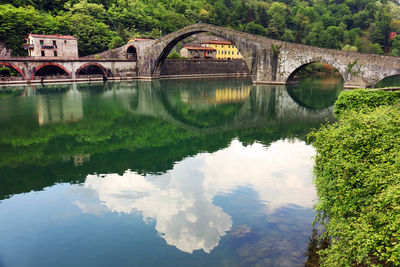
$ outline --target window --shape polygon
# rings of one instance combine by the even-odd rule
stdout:
[[[57,51],[54,51],[54,57],[57,57]]]
[[[45,56],[45,51],[41,51],[41,56]]]
[[[67,40],[64,40],[64,44],[67,44]]]
[[[53,46],[56,46],[56,42],[57,41],[53,40]]]
[[[43,46],[44,44],[44,40],[40,40],[40,45]]]
[[[237,50],[237,55],[239,55],[239,52]]]

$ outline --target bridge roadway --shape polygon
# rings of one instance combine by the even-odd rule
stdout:
[[[351,52],[315,47],[275,40],[213,25],[199,23],[191,25],[155,40],[141,41],[136,41],[118,48],[87,57],[73,60],[35,59],[19,58],[0,58],[0,64],[8,65],[16,69],[27,82],[37,79],[36,72],[47,65],[55,65],[66,71],[70,79],[75,79],[83,67],[90,65],[98,67],[102,72],[104,77],[130,77],[142,79],[156,79],[160,77],[160,69],[168,55],[178,42],[194,34],[206,32],[219,36],[232,42],[244,57],[254,83],[261,83],[284,84],[299,68],[314,62],[321,62],[329,64],[337,69],[342,76],[346,87],[361,87],[374,86],[381,80],[390,76],[400,74],[400,58],[380,55]]]

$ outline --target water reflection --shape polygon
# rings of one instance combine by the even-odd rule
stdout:
[[[264,212],[270,215],[277,210],[293,205],[303,208],[311,208],[315,194],[310,178],[312,166],[311,158],[314,154],[314,149],[303,142],[276,141],[267,149],[260,144],[245,147],[237,139],[227,148],[212,154],[203,153],[191,158],[186,159],[178,164],[166,174],[157,176],[143,176],[129,170],[121,175],[115,174],[91,175],[87,177],[79,195],[90,196],[74,201],[84,212],[96,214],[105,206],[108,211],[129,214],[133,210],[140,211],[144,221],[156,220],[155,228],[168,244],[188,253],[201,249],[208,253],[218,245],[220,239],[232,226],[232,218],[223,211],[221,207],[214,205],[213,201],[216,196],[230,194],[242,187],[249,187],[257,193],[259,199],[264,205]]]
[[[38,121],[39,125],[54,123],[65,122],[75,122],[83,118],[83,114],[82,95],[79,91],[71,89],[64,94],[62,98],[50,98],[42,96],[39,96],[37,100],[37,105]]]
[[[343,81],[341,76],[329,75],[331,76],[314,77],[304,78],[299,80],[299,83],[296,84],[286,85],[287,91],[290,96],[298,105],[311,109],[321,109],[328,108],[333,106],[339,94],[343,88]]]
[[[217,81],[176,81],[59,85],[60,91],[54,86],[38,86],[25,91],[17,89],[10,94],[18,97],[4,97],[0,93],[0,160],[0,250],[4,252],[6,265],[40,257],[39,266],[53,265],[75,266],[77,261],[85,266],[94,265],[93,258],[107,261],[103,255],[112,255],[110,265],[126,266],[135,263],[142,266],[165,265],[203,266],[292,265],[303,262],[313,216],[311,207],[315,196],[311,182],[312,157],[314,150],[304,143],[310,128],[317,128],[327,117],[332,118],[332,106],[327,107],[323,97],[312,98],[315,106],[310,108],[300,102],[296,102],[285,87],[257,85],[241,80]],[[304,89],[292,91],[301,99]],[[32,255],[21,258],[14,255]],[[34,219],[36,224],[26,224]],[[61,246],[52,246],[59,241]],[[59,264],[60,257],[66,260]]]
[[[220,81],[211,82],[185,82],[181,81],[154,83],[145,82],[94,84],[95,90],[89,90],[89,85],[82,84],[68,85],[59,85],[64,93],[56,94],[56,86],[37,86],[38,96],[0,99],[0,125],[2,129],[0,133],[0,171],[5,177],[0,183],[7,181],[7,186],[0,186],[0,198],[4,198],[16,193],[38,190],[58,182],[82,182],[85,178],[85,173],[122,173],[128,169],[140,173],[163,173],[173,168],[174,163],[203,151],[213,152],[227,147],[233,138],[238,138],[243,144],[248,145],[256,141],[266,146],[277,140],[296,137],[304,141],[309,129],[317,127],[328,117],[332,119],[332,108],[314,109],[303,108],[291,99],[284,87],[266,86],[251,86],[247,81]],[[39,176],[43,178],[38,181],[35,177]],[[205,108],[196,108],[201,104]]]

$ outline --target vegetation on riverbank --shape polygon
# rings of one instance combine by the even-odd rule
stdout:
[[[335,105],[335,113],[339,121],[322,127],[317,131],[310,134],[317,152],[315,159],[314,178],[319,200],[316,206],[317,214],[317,220],[324,228],[325,232],[323,237],[330,236],[331,244],[327,249],[320,251],[323,266],[348,266],[360,264],[382,266],[396,266],[400,261],[400,153],[400,91],[355,90],[341,93]]]
[[[27,55],[22,46],[23,39],[28,33],[53,34],[71,34],[79,39],[79,52],[81,56],[95,53],[119,46],[133,37],[157,37],[177,30],[191,24],[201,22],[214,24],[276,39],[322,47],[369,53],[389,53],[396,56],[400,56],[400,38],[389,41],[389,31],[400,32],[400,7],[398,1],[358,0],[333,1],[329,0],[308,1],[234,0],[149,0],[145,1],[131,0],[30,0],[26,1],[14,0],[0,0],[0,41],[5,42],[15,55]]]

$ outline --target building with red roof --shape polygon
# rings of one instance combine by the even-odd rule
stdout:
[[[184,46],[180,51],[181,56],[188,58],[192,58],[209,59],[215,59],[216,57],[216,49],[214,48],[202,46]]]
[[[32,57],[45,58],[78,58],[78,40],[76,37],[68,35],[61,35],[57,34],[53,35],[35,34],[28,34],[25,40],[24,48],[28,50],[28,54]]]
[[[213,40],[209,41],[200,42],[202,46],[208,47],[216,49],[216,58],[219,59],[229,60],[232,59],[241,59],[243,58],[238,49],[229,41]]]

